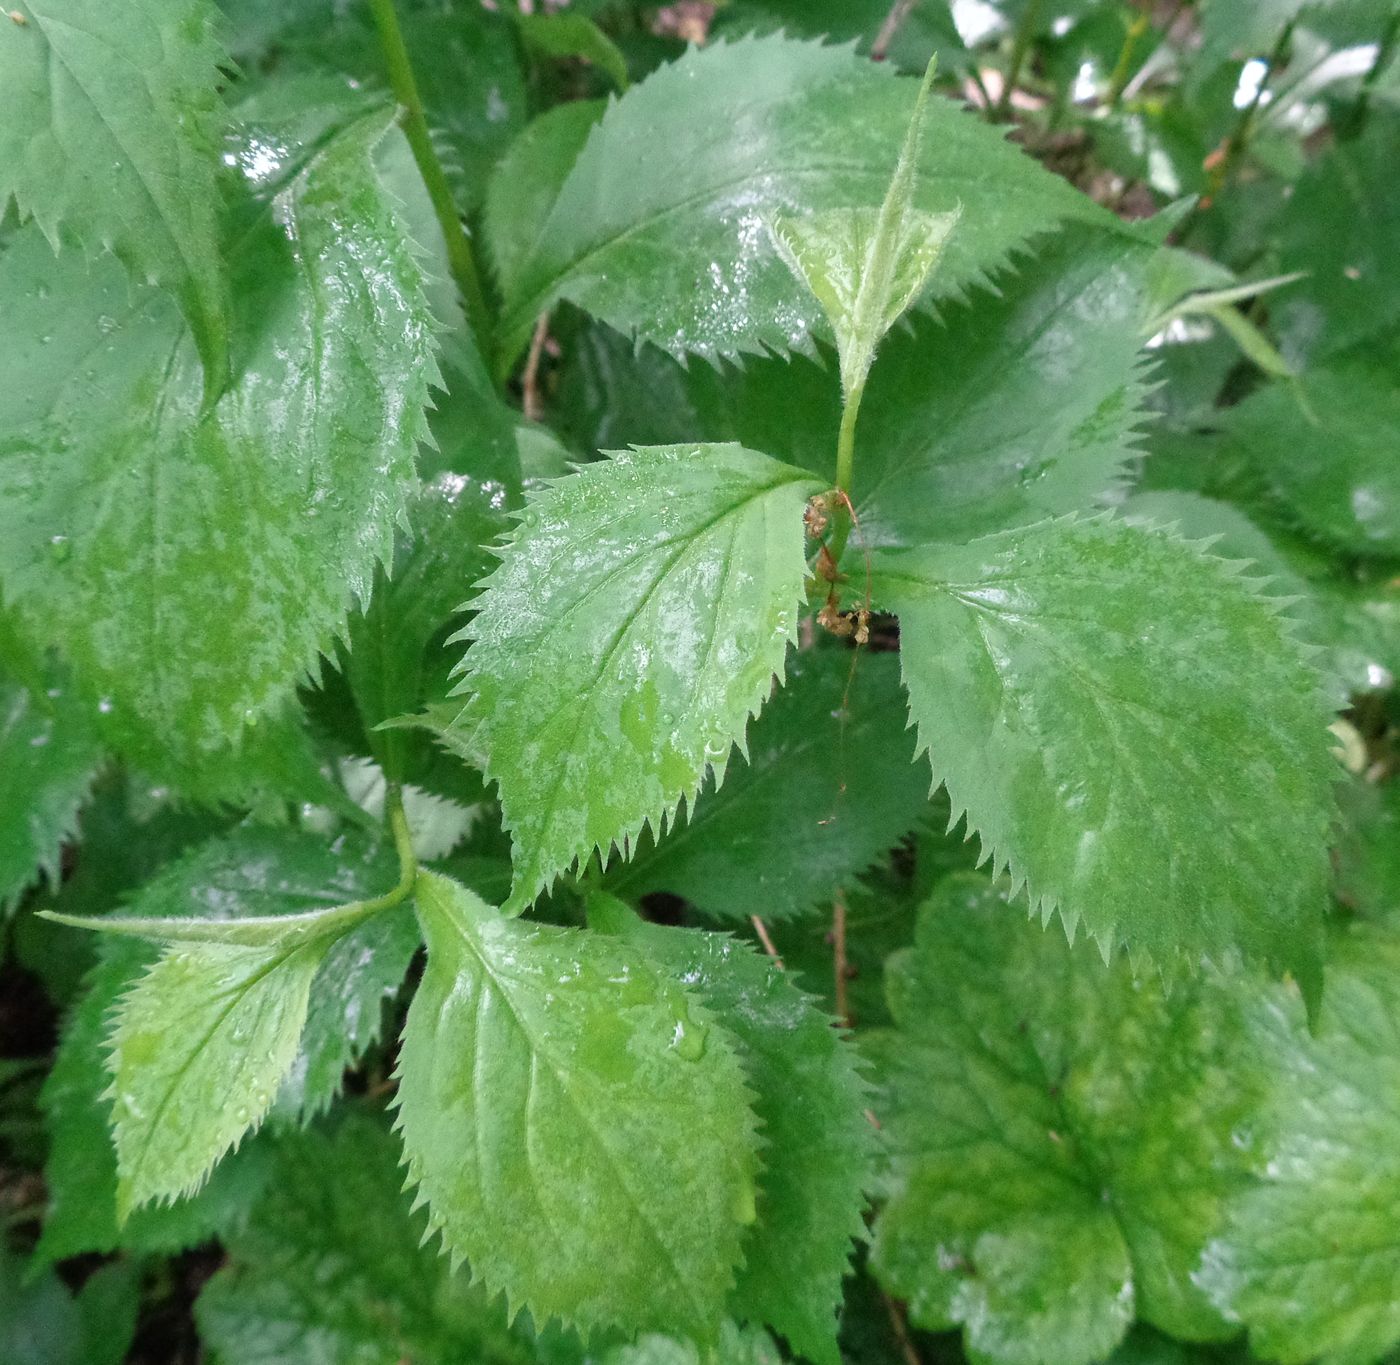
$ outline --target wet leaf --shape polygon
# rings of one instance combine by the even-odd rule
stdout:
[[[1227,1339],[1236,1330],[1194,1281],[1206,1245],[1222,1226],[1227,1202],[1248,1180],[1250,1127],[1268,1077],[1248,1051],[1240,983],[1210,975],[1167,992],[1157,980],[1135,977],[1122,956],[1108,967],[1092,943],[1069,948],[1062,936],[1031,922],[986,879],[964,875],[947,880],[921,911],[915,945],[890,959],[886,982],[898,1031],[877,1037],[884,1086],[879,1109],[892,1162],[889,1199],[877,1224],[872,1263],[885,1288],[908,1301],[912,1320],[931,1329],[962,1326],[971,1354],[1010,1365],[1082,1365],[1104,1358],[1135,1317],[1191,1339]]]
[[[460,691],[470,694],[458,726],[499,788],[504,820],[513,837],[516,878],[508,908],[520,910],[576,862],[636,838],[647,824],[657,830],[682,799],[694,796],[708,770],[721,781],[733,743],[742,743],[747,720],[767,699],[794,635],[804,576],[802,505],[818,484],[801,472],[736,445],[639,449],[620,453],[554,483],[531,503],[476,605]]]
[[[205,0],[129,0],[117,7],[103,0],[25,0],[20,19],[0,24],[0,87],[6,91],[6,117],[0,121],[0,209],[13,196],[24,216],[32,216],[52,245],[76,245],[94,258],[110,248],[140,285],[157,283],[175,290],[208,374],[209,392],[217,395],[226,378],[230,344],[216,217],[215,171],[222,113],[217,93],[221,49],[213,34],[219,12]]]
[[[129,285],[109,262],[88,273],[76,255],[55,259],[33,229],[20,232],[0,259],[0,288],[9,302],[0,356],[8,379],[0,393],[0,572],[28,630],[61,646],[103,704],[105,723],[128,753],[157,768],[170,764],[190,773],[283,703],[342,620],[351,594],[367,595],[376,558],[387,557],[408,490],[434,364],[418,265],[376,177],[370,155],[390,127],[389,111],[374,111],[309,147],[289,146],[278,127],[253,125],[233,150],[243,174],[239,234],[230,261],[238,300],[231,351],[237,378],[212,409],[204,409],[198,363],[178,314],[164,293]]]
[[[506,301],[501,333],[508,353],[523,351],[538,315],[564,297],[616,327],[678,354],[727,355],[805,347],[820,308],[796,290],[767,236],[767,223],[784,215],[877,207],[884,199],[917,88],[847,50],[773,37],[711,44],[662,69],[618,101],[595,128],[525,257],[501,280]],[[1021,156],[992,130],[944,99],[930,102],[913,206],[921,214],[952,212],[961,203],[964,227],[948,241],[939,275],[941,292],[953,295],[994,267],[1031,234],[1070,216],[1101,218],[1096,206]]]
[[[897,661],[890,655],[833,652],[795,654],[785,684],[749,729],[746,762],[733,764],[718,790],[707,787],[658,845],[644,835],[631,862],[616,866],[606,884],[624,898],[662,889],[684,897],[707,915],[727,921],[757,915],[774,922],[829,904],[835,889],[847,885],[909,832],[927,812],[930,775],[925,761],[911,762],[914,747],[902,709]]]
[[[399,1120],[408,1166],[448,1251],[469,1261],[474,1276],[543,1323],[554,1317],[581,1327],[680,1330],[705,1339],[717,1332],[747,1226],[753,1222],[756,1132],[735,1044],[702,1004],[639,951],[604,935],[507,919],[455,882],[424,872],[416,897],[428,948],[428,967],[409,1012],[400,1058]]]
[[[1167,969],[1237,952],[1318,986],[1333,761],[1327,751],[1328,708],[1275,603],[1255,595],[1235,567],[1171,537],[1100,519],[1062,520],[984,538],[968,546],[882,552],[876,562],[876,598],[901,616],[901,652],[912,713],[938,779],[997,869],[1006,867],[1042,916],[1058,909],[1069,931],[1082,924],[1106,949],[1118,942]]]
[[[765,1139],[756,1203],[757,1222],[746,1240],[732,1307],[737,1319],[765,1323],[783,1336],[798,1354],[821,1365],[841,1365],[836,1338],[837,1313],[854,1243],[866,1235],[862,1210],[871,1172],[874,1134],[865,1117],[866,1088],[857,1071],[855,1046],[843,1042],[833,1024],[772,960],[729,936],[647,924],[610,896],[590,899],[590,925],[609,928],[663,966],[706,1004],[738,1041],[747,1078],[757,1093],[753,1107]]]

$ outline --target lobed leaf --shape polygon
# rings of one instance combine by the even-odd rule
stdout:
[[[658,842],[644,834],[630,862],[613,868],[606,885],[628,899],[661,889],[684,897],[705,914],[726,921],[758,915],[772,922],[804,914],[848,884],[909,832],[926,815],[930,779],[926,761],[910,762],[913,748],[903,714],[897,662],[893,656],[832,651],[795,654],[785,684],[749,730],[746,762],[728,769],[723,786],[703,790],[686,815]]]
[[[234,381],[212,407],[204,406],[194,353],[168,297],[154,289],[132,289],[109,264],[86,272],[77,258],[54,259],[33,231],[20,232],[0,259],[0,287],[9,314],[0,352],[9,380],[0,393],[0,572],[30,632],[61,644],[100,699],[108,727],[143,764],[194,770],[283,703],[343,618],[349,595],[367,596],[375,560],[388,556],[406,497],[434,364],[420,271],[370,159],[391,121],[377,110],[307,146],[287,145],[278,127],[252,127],[234,150],[244,181],[231,267],[239,308],[233,334]]]
[[[766,701],[794,634],[804,577],[802,512],[805,498],[819,486],[802,472],[735,445],[637,449],[619,453],[555,483],[533,500],[477,603],[460,691],[470,693],[459,724],[472,749],[486,756],[486,774],[498,784],[505,823],[513,837],[516,878],[507,909],[520,910],[574,863],[635,838],[648,823],[659,829],[680,800],[696,793],[707,770],[722,778],[732,743],[742,742],[746,720]]]
[[[770,37],[709,45],[660,70],[611,106],[593,132],[537,231],[511,220],[508,230],[530,235],[530,248],[501,279],[505,302],[501,333],[508,355],[522,351],[539,314],[563,297],[616,327],[674,352],[712,356],[802,348],[819,316],[815,299],[798,297],[767,236],[766,225],[784,215],[879,206],[885,195],[917,88],[847,50]],[[942,292],[952,294],[983,276],[1029,236],[1069,216],[1103,220],[1096,206],[1008,146],[999,134],[941,98],[930,102],[912,206],[920,213],[947,213],[962,203],[964,229],[949,239],[940,273]]]
[[[206,0],[129,0],[118,6],[99,0],[28,0],[0,26],[0,86],[7,94],[6,116],[0,123],[0,210],[11,197],[42,230],[56,252],[62,243],[77,245],[93,258],[110,248],[140,284],[158,284],[175,290],[194,336],[210,396],[217,395],[227,377],[230,343],[217,217],[215,174],[222,112],[217,92],[222,51],[214,35],[219,11]]]
[[[607,936],[507,919],[451,879],[423,872],[416,899],[428,947],[428,966],[410,1008],[400,1056],[399,1119],[409,1171],[447,1248],[492,1292],[505,1290],[512,1312],[525,1306],[540,1325],[554,1316],[587,1330],[614,1325],[629,1330],[677,1330],[708,1340],[718,1331],[746,1228],[754,1219],[755,1136],[748,1092],[731,1039],[701,1004],[642,953]]]
[[[1058,909],[1070,934],[1081,923],[1107,949],[1117,941],[1166,967],[1231,953],[1295,972],[1310,991],[1318,985],[1333,770],[1326,743],[1327,711],[1314,676],[1271,601],[1255,596],[1234,567],[1187,543],[1098,518],[1054,521],[952,547],[882,552],[876,561],[876,599],[899,613],[904,674],[922,748],[995,869],[1006,866],[1043,917]]]
[[[1122,958],[1107,966],[1089,943],[1073,947],[1020,916],[1005,894],[980,877],[948,878],[920,913],[914,946],[891,957],[885,977],[898,1032],[877,1038],[885,1084],[881,1115],[891,1155],[890,1195],[877,1224],[871,1264],[888,1290],[907,1299],[912,1320],[931,1329],[962,1325],[971,1354],[1011,1365],[1085,1365],[1108,1354],[1136,1316],[1188,1340],[1225,1340],[1235,1330],[1196,1282],[1206,1246],[1224,1225],[1228,1201],[1246,1184],[1254,1156],[1248,1135],[1269,1076],[1248,1048],[1241,983],[1209,975],[1167,993],[1158,982],[1136,978]]]

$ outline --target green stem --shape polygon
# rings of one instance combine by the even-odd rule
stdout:
[[[1108,108],[1113,109],[1118,107],[1132,69],[1132,62],[1138,43],[1149,26],[1149,16],[1143,12],[1130,24],[1111,76],[1107,100]]]
[[[838,567],[853,525],[852,513],[850,509],[853,474],[856,424],[863,395],[864,382],[852,388],[845,400],[838,438],[836,470],[836,488],[845,495],[846,503],[834,512],[835,525],[828,549],[833,565]]]
[[[1015,33],[1010,63],[996,113],[1001,120],[1009,117],[1012,97],[1018,83],[1031,43],[1035,27],[1038,22],[1041,0],[1028,0]]]
[[[1390,18],[1378,44],[1376,56],[1363,80],[1356,103],[1341,132],[1344,137],[1353,138],[1359,135],[1368,121],[1371,103],[1376,85],[1391,59],[1400,40],[1400,9]]]
[[[393,0],[369,0],[378,31],[393,93],[403,110],[402,125],[443,234],[450,270],[463,300],[469,325],[484,356],[491,356],[492,324],[473,249],[432,142],[411,62],[399,24]]]
[[[1253,97],[1242,112],[1237,124],[1228,141],[1222,158],[1219,176],[1219,191],[1228,185],[1235,166],[1243,154],[1254,131],[1263,102],[1278,68],[1283,62],[1294,31],[1295,21],[1289,21],[1284,27],[1270,55],[1266,60],[1266,70],[1257,87]]]

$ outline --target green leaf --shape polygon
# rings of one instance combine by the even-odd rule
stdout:
[[[1246,1044],[1241,983],[1209,975],[1168,992],[1157,979],[1136,978],[1121,956],[1110,967],[1087,941],[1074,948],[1021,915],[1007,897],[980,877],[949,878],[921,912],[915,945],[891,958],[885,978],[899,1032],[878,1037],[886,1091],[880,1110],[891,1157],[890,1196],[877,1224],[872,1263],[886,1289],[907,1300],[912,1320],[934,1330],[961,1324],[972,1356],[1017,1365],[1079,1365],[1102,1359],[1121,1338],[1135,1315],[1187,1339],[1227,1339],[1235,1330],[1193,1281],[1206,1245],[1221,1228],[1228,1199],[1244,1185],[1251,1157],[1242,1139],[1266,1083]]]
[[[581,58],[606,73],[620,91],[626,91],[629,82],[625,58],[614,42],[587,16],[568,12],[536,14],[521,11],[512,15],[527,46],[541,56],[556,59]]]
[[[523,123],[528,103],[509,20],[472,0],[409,0],[398,5],[400,26],[438,153],[459,206],[468,213],[479,209],[484,186],[493,167]],[[275,27],[275,58],[282,68],[302,72],[337,72],[352,79],[357,86],[388,93],[384,56],[369,5],[360,0],[331,6],[320,0],[295,5],[281,4],[282,23]]]
[[[1288,291],[1274,311],[1276,325],[1290,360],[1307,354],[1322,358],[1393,331],[1400,318],[1400,269],[1393,246],[1400,232],[1400,198],[1394,194],[1395,144],[1400,132],[1400,112],[1373,106],[1363,136],[1337,141],[1307,169],[1293,188],[1278,226],[1280,269],[1306,271],[1306,278]]]
[[[1123,235],[1070,227],[1021,268],[997,277],[997,295],[978,292],[968,303],[942,305],[940,322],[918,318],[886,337],[866,387],[856,439],[854,497],[861,526],[853,546],[967,539],[1097,504],[1122,483],[1125,464],[1136,455],[1145,391],[1143,346],[1153,249]],[[580,446],[730,439],[832,478],[841,407],[832,375],[805,361],[749,360],[740,371],[693,365],[686,369],[649,347],[637,358],[620,338],[596,326],[569,342],[562,419]],[[852,556],[853,592],[864,587],[860,561]],[[976,229],[965,217],[957,233]]]
[[[1250,1328],[1251,1348],[1262,1357],[1295,1365],[1324,1356],[1329,1362],[1367,1362],[1379,1359],[1400,1344],[1400,1305],[1393,1290],[1400,1274],[1400,1239],[1394,1214],[1400,1200],[1400,941],[1393,927],[1358,926],[1334,942],[1328,960],[1327,987],[1314,1036],[1296,1004],[1267,1002],[1255,1011],[1256,1046],[1271,1062],[1277,1078],[1259,1127],[1267,1160],[1260,1162],[1260,1179],[1233,1207],[1229,1225],[1210,1250],[1201,1281]]]
[[[140,1204],[194,1193],[221,1156],[263,1121],[296,1057],[312,982],[324,958],[327,945],[323,940],[281,949],[214,943],[171,947],[122,1002],[115,1017],[110,1066],[114,1083],[113,1138],[117,1155],[119,1221]]]
[[[721,1327],[717,1343],[712,1347],[703,1347],[671,1337],[649,1334],[641,1336],[635,1343],[613,1347],[598,1358],[598,1365],[779,1365],[783,1358],[767,1333],[755,1328],[740,1328],[731,1322],[725,1322]]]
[[[539,314],[564,297],[618,328],[678,354],[726,355],[803,347],[819,313],[814,299],[799,297],[767,237],[766,225],[782,215],[878,207],[889,185],[889,171],[908,124],[916,87],[849,51],[775,37],[707,45],[659,71],[612,106],[590,137],[525,257],[502,281],[505,304],[501,333],[507,354],[521,352]],[[1029,236],[1071,215],[1103,220],[1095,205],[1006,145],[998,133],[941,98],[930,103],[913,204],[919,213],[948,213],[961,203],[964,227],[948,241],[939,277],[943,294],[953,294],[982,276]]]
[[[198,771],[211,755],[282,704],[342,621],[350,594],[367,597],[375,560],[387,557],[411,482],[414,450],[435,369],[418,265],[376,177],[370,156],[390,125],[389,112],[376,110],[309,147],[287,150],[281,129],[255,125],[232,151],[245,178],[230,264],[239,305],[233,332],[234,381],[211,409],[203,409],[197,363],[178,315],[162,291],[134,289],[108,264],[87,273],[75,257],[54,258],[34,232],[21,232],[0,258],[0,290],[8,315],[0,352],[7,378],[0,400],[0,574],[31,632],[62,645],[102,700],[107,722],[129,752],[158,769],[167,761]]]
[[[589,901],[589,923],[620,934],[699,996],[739,1041],[746,1074],[758,1094],[753,1107],[766,1139],[756,1201],[757,1221],[746,1243],[733,1301],[735,1317],[768,1325],[784,1336],[797,1353],[822,1365],[840,1365],[835,1323],[853,1242],[864,1238],[863,1193],[870,1176],[874,1134],[863,1114],[868,1101],[852,1048],[775,963],[726,935],[647,924],[610,896],[596,896]]]
[[[131,1264],[113,1263],[93,1271],[75,1297],[52,1270],[34,1261],[27,1266],[0,1244],[0,1357],[9,1365],[122,1365],[135,1335],[139,1288]]]
[[[21,895],[40,873],[56,886],[60,848],[75,832],[78,810],[88,794],[102,756],[89,710],[60,671],[48,664],[35,681],[49,684],[41,690],[32,689],[11,672],[0,662],[0,770],[5,776],[0,788],[0,915],[14,908]]]
[[[0,28],[0,87],[6,90],[6,116],[0,123],[0,210],[13,196],[22,214],[35,220],[54,248],[76,244],[93,258],[110,248],[141,284],[160,284],[176,291],[207,373],[209,396],[216,395],[226,379],[230,345],[216,217],[215,170],[222,112],[217,93],[221,49],[213,34],[218,12],[207,0],[129,0],[117,7],[102,0],[28,0]]]
[[[772,240],[785,264],[817,299],[837,341],[843,393],[849,399],[862,389],[881,339],[924,291],[962,210],[939,214],[922,213],[913,207],[919,153],[936,61],[931,58],[919,88],[906,136],[886,195],[878,207],[833,208],[816,214],[778,217],[771,225]]]
[[[1119,940],[1164,968],[1239,951],[1251,959],[1295,972],[1310,990],[1317,986],[1333,773],[1318,682],[1270,600],[1253,595],[1238,569],[1172,537],[1100,519],[1061,520],[985,538],[967,546],[884,552],[877,557],[877,599],[900,615],[902,659],[912,714],[934,770],[995,869],[1006,866],[1043,917],[1058,909],[1070,933],[1080,923],[1107,948]]]
[[[913,828],[927,810],[930,777],[926,762],[910,763],[913,747],[902,710],[897,661],[891,655],[831,651],[795,654],[785,685],[749,730],[746,764],[732,766],[718,791],[708,787],[659,844],[644,834],[630,863],[617,866],[609,875],[608,887],[631,900],[657,889],[681,895],[706,914],[727,920],[759,915],[771,922],[804,914],[849,883]]]
[[[412,1215],[397,1162],[397,1146],[387,1128],[361,1115],[344,1116],[333,1128],[278,1135],[272,1151],[272,1179],[244,1228],[228,1238],[230,1262],[205,1285],[194,1308],[202,1339],[224,1359],[243,1365],[393,1365],[396,1361],[469,1362],[473,1365],[531,1365],[536,1357],[507,1328],[504,1314],[421,1242],[424,1219]]]
[[[430,956],[409,1012],[400,1058],[399,1119],[409,1169],[449,1250],[470,1261],[474,1276],[543,1323],[553,1316],[586,1329],[614,1325],[634,1330],[678,1330],[705,1340],[717,1333],[746,1228],[753,1221],[756,1135],[740,1064],[728,1035],[698,1002],[639,951],[606,936],[506,919],[456,882],[424,872],[417,883],[417,901]]]
[[[111,1106],[105,1046],[110,1030],[110,1015],[125,992],[157,956],[154,949],[136,939],[105,940],[105,956],[88,978],[88,990],[69,1017],[57,1055],[40,1097],[51,1142],[43,1176],[50,1201],[36,1254],[47,1263],[90,1252],[106,1253],[120,1245],[139,1250],[174,1252],[206,1241],[240,1222],[268,1174],[259,1140],[248,1143],[219,1165],[194,1197],[171,1204],[135,1209],[119,1231],[117,1220],[117,1168],[109,1127]]]
[[[1258,471],[1282,505],[1285,518],[1299,530],[1344,553],[1386,557],[1400,556],[1400,461],[1394,457],[1400,442],[1400,349],[1341,360],[1306,373],[1294,386],[1275,383],[1258,391],[1227,412],[1224,423],[1229,444]]]
[[[516,880],[508,908],[520,910],[574,863],[635,838],[647,824],[659,829],[681,799],[694,796],[707,770],[722,778],[732,744],[742,741],[746,721],[766,701],[795,631],[804,578],[802,513],[805,499],[820,486],[801,472],[736,445],[653,448],[622,452],[554,483],[531,503],[476,605],[461,690],[471,692],[460,724],[474,748],[487,755],[487,776],[498,783],[504,818],[515,844]]]

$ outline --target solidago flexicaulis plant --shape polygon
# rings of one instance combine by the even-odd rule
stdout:
[[[1346,1153],[1385,1130],[1360,1093],[1370,1053],[1400,1067],[1393,1041],[1331,1027],[1352,997],[1398,1003],[1386,935],[1336,948],[1324,995],[1333,690],[1295,634],[1286,599],[1175,507],[1127,497],[1152,387],[1142,343],[1195,308],[1230,309],[1234,285],[1195,277],[1165,240],[1182,213],[1124,223],[932,90],[839,47],[779,34],[710,43],[628,87],[626,61],[583,15],[526,15],[503,43],[591,61],[625,94],[553,107],[486,159],[466,94],[433,65],[452,11],[380,1],[280,28],[276,60],[235,52],[207,0],[32,0],[0,23],[3,383],[0,387],[0,634],[11,766],[34,815],[0,831],[0,894],[11,899],[54,860],[109,751],[161,801],[172,787],[211,815],[132,875],[122,910],[55,896],[49,919],[107,933],[46,1101],[56,1115],[89,1085],[79,1056],[103,1054],[112,1150],[55,1140],[49,1257],[219,1232],[255,1270],[221,1272],[201,1300],[201,1322],[230,1358],[260,1358],[246,1323],[275,1320],[276,1276],[299,1284],[319,1234],[295,1204],[296,1182],[345,1169],[324,1217],[375,1220],[368,1258],[398,1266],[387,1358],[646,1362],[665,1336],[688,1362],[801,1359],[836,1365],[842,1288],[879,1196],[868,1265],[922,1328],[962,1327],[977,1360],[1088,1365],[1113,1353],[1137,1319],[1189,1341],[1225,1340],[1243,1325],[1282,1358],[1392,1344],[1400,1326],[1366,1315],[1298,1327],[1277,1269],[1313,1189],[1288,1186],[1333,1099]],[[838,960],[837,1022],[774,950],[766,927],[838,903],[891,848],[958,829],[977,851],[953,858],[887,970],[888,1021],[858,1056]],[[623,437],[649,403],[700,438],[572,451],[506,401],[523,360],[528,408],[550,314],[605,374],[628,337],[657,384],[619,385]],[[1228,322],[1279,387],[1239,407],[1239,425],[1275,422],[1293,371],[1251,322]],[[396,1138],[363,1113],[325,1121],[349,1065],[379,1056],[362,1109],[388,1100]],[[1337,1215],[1339,1247],[1365,1243],[1368,1181],[1393,1197],[1395,1172],[1366,1172]],[[654,890],[760,938],[657,921]],[[418,959],[396,1049],[380,1044],[381,1015]],[[399,1151],[413,1206],[374,1192]],[[524,92],[492,86],[490,109],[523,123]],[[487,1321],[497,1294],[534,1329]],[[224,1219],[254,1185],[264,1212]]]

